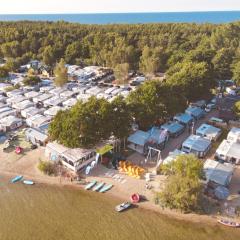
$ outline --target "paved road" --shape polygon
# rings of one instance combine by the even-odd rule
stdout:
[[[188,129],[185,129],[184,133],[177,137],[178,138],[173,138],[168,142],[167,142],[166,146],[162,152],[161,151],[161,155],[162,159],[164,159],[168,156],[169,152],[171,152],[175,150],[175,149],[180,147],[182,143],[186,140],[189,135],[190,135]],[[206,123],[211,117],[218,117],[218,111],[216,110],[214,111],[212,111],[206,115],[203,119],[198,120],[195,124],[195,131],[202,123]]]

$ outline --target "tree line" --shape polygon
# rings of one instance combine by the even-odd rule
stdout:
[[[185,71],[193,66],[195,71],[201,71],[201,74],[207,74],[208,78],[219,79],[229,79],[233,77],[239,82],[240,49],[239,45],[240,33],[240,22],[224,24],[189,24],[185,23],[159,24],[96,25],[86,25],[61,22],[32,22],[24,21],[22,22],[0,22],[0,57],[7,58],[7,65],[8,69],[13,70],[30,59],[37,59],[41,60],[48,65],[53,66],[62,58],[68,63],[72,64],[87,65],[97,65],[110,67],[127,68],[134,71],[140,71],[146,74],[153,74],[159,72],[167,72],[169,76],[174,75],[183,67]],[[181,78],[181,71],[177,76]]]

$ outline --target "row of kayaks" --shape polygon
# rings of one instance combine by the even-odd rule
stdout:
[[[11,179],[11,183],[15,183],[21,181],[25,184],[28,185],[32,185],[35,183],[33,181],[29,180],[23,180],[23,176],[21,175],[19,175]]]
[[[108,185],[103,182],[98,183],[98,182],[94,180],[94,181],[91,182],[85,186],[85,190],[91,190],[99,192],[104,193],[111,189],[114,186],[111,184]]]

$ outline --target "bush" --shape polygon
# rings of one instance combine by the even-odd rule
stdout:
[[[24,78],[23,82],[25,86],[32,86],[36,85],[41,82],[41,79],[37,76],[29,76],[25,78]]]
[[[55,164],[52,162],[48,161],[44,161],[40,160],[38,165],[38,169],[42,172],[47,175],[53,175],[55,172]]]

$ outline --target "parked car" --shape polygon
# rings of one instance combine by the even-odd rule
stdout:
[[[213,103],[209,103],[211,104],[207,104],[207,107],[206,105],[205,110],[207,113],[212,111],[212,110],[216,108],[216,105]]]

